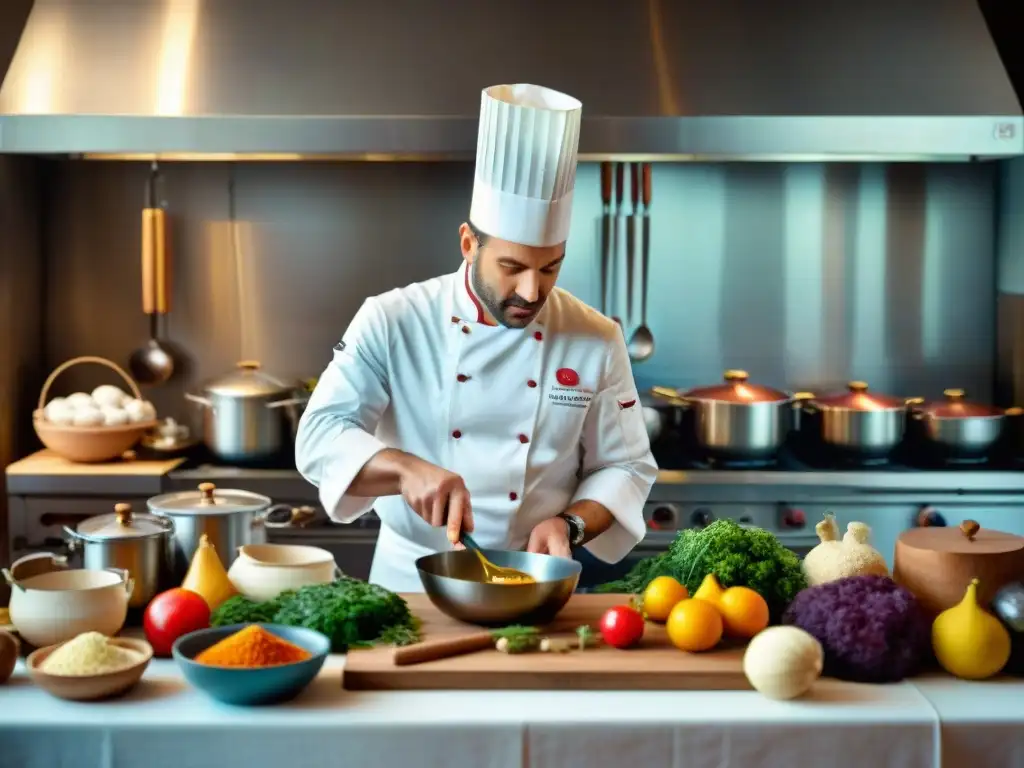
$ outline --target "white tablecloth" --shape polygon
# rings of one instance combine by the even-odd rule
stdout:
[[[567,691],[421,692],[348,692],[339,687],[343,657],[331,657],[317,680],[295,702],[266,708],[238,708],[216,703],[184,683],[172,661],[154,660],[139,687],[124,698],[107,702],[75,703],[58,700],[32,685],[21,666],[0,692],[0,768],[220,768],[269,766],[289,768],[384,768],[391,766],[426,768],[593,768],[600,766],[639,768],[792,768],[796,766],[932,768],[938,764],[938,721],[935,708],[912,683],[873,687],[822,679],[811,696],[794,702],[772,702],[753,692],[571,692]],[[1024,684],[1015,689],[1024,700]],[[984,768],[975,759],[970,768]]]

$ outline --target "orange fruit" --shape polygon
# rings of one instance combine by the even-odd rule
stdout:
[[[723,619],[726,634],[735,637],[747,639],[751,638],[766,628],[769,622],[769,607],[764,598],[754,590],[744,586],[735,586],[724,590],[717,603],[717,607]]]
[[[658,622],[666,621],[672,609],[676,604],[689,597],[686,587],[670,576],[658,576],[649,583],[642,596],[642,608],[648,619]]]
[[[697,652],[708,650],[717,645],[723,635],[723,620],[715,606],[707,601],[691,598],[679,602],[672,608],[666,623],[667,634],[673,645],[684,651]]]

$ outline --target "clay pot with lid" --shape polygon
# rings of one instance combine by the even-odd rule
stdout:
[[[785,441],[793,425],[793,396],[788,393],[750,382],[748,372],[739,370],[728,370],[723,377],[723,383],[691,389],[679,394],[680,401],[694,414],[691,422],[695,444],[713,459],[739,461],[760,461],[773,459]]]
[[[847,385],[847,392],[822,395],[796,395],[801,414],[800,427],[802,431],[830,448],[853,457],[865,459],[885,459],[902,442],[906,429],[908,407],[904,399],[888,395],[870,392],[867,382],[853,381]]]
[[[965,520],[957,527],[917,527],[903,532],[897,539],[894,556],[893,579],[917,597],[925,609],[933,616],[959,603],[972,579],[978,579],[978,600],[986,608],[1003,587],[1019,580],[1024,572],[1024,537],[1000,531],[982,528],[975,520]]]
[[[291,452],[298,417],[298,407],[306,403],[309,395],[298,386],[286,383],[264,372],[259,361],[241,361],[233,372],[206,384],[201,395],[186,393],[185,398],[203,407],[203,434],[206,445],[221,461],[249,465],[275,459]]]
[[[919,398],[910,401],[910,413],[916,435],[944,458],[954,460],[972,460],[985,458],[1001,439],[1005,425],[1007,410],[1002,408],[968,401],[963,389],[945,389],[943,401],[926,402]]]

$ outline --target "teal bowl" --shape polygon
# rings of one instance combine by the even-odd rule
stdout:
[[[216,700],[229,704],[250,706],[280,703],[294,698],[308,686],[320,671],[330,651],[330,640],[323,634],[310,629],[273,624],[259,624],[263,629],[310,652],[312,657],[301,662],[258,668],[217,667],[198,663],[194,659],[199,653],[219,641],[245,628],[247,623],[199,630],[180,637],[172,646],[172,655],[187,682]]]

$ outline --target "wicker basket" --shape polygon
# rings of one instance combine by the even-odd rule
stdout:
[[[47,378],[40,393],[37,410],[33,416],[35,432],[44,446],[66,459],[81,463],[96,463],[118,458],[126,451],[134,446],[145,432],[155,427],[158,421],[154,420],[117,426],[102,426],[90,427],[57,425],[46,421],[43,412],[47,402],[50,388],[57,377],[69,368],[75,365],[88,363],[106,366],[120,375],[136,398],[143,399],[137,385],[126,372],[110,360],[93,356],[84,356],[71,359],[58,366]]]

